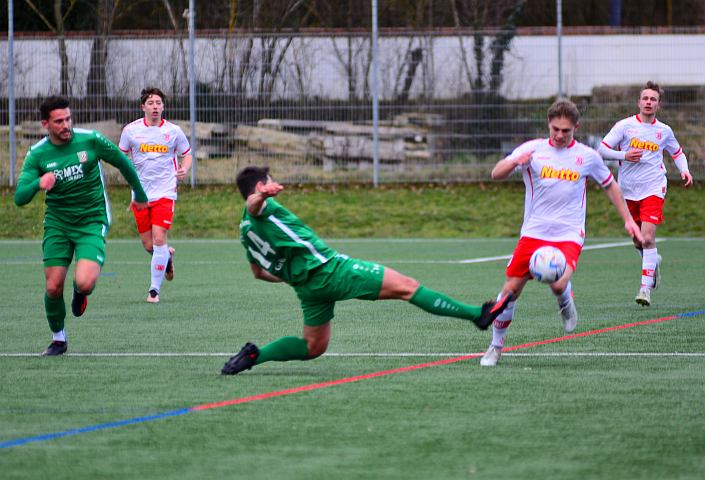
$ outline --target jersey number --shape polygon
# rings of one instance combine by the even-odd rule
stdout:
[[[268,253],[276,254],[276,253],[271,247],[269,243],[265,241],[261,238],[255,233],[251,230],[247,231],[247,236],[256,247],[259,251],[256,250],[249,246],[248,249],[251,254],[265,269],[269,269],[272,263],[265,258]]]

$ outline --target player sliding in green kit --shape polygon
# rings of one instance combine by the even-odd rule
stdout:
[[[432,314],[459,318],[472,321],[480,329],[486,329],[505,308],[512,296],[506,295],[497,301],[489,301],[480,306],[468,305],[422,286],[417,280],[378,264],[351,258],[329,248],[307,225],[272,198],[283,190],[283,186],[271,180],[268,167],[249,166],[237,174],[238,188],[246,202],[240,226],[240,237],[255,278],[270,282],[286,282],[294,288],[300,301],[304,317],[303,338],[291,336],[283,337],[260,348],[248,342],[238,354],[230,358],[221,370],[222,374],[233,375],[259,364],[270,361],[309,360],[318,357],[326,351],[331,333],[331,323],[336,302],[354,298],[368,300],[398,299],[407,301]]]
[[[41,354],[46,356],[61,355],[67,351],[67,343],[64,327],[66,311],[63,293],[68,267],[75,255],[76,261],[73,285],[72,313],[80,317],[86,309],[88,296],[94,288],[105,260],[105,243],[110,223],[110,210],[104,186],[100,160],[104,160],[119,169],[135,193],[135,204],[138,209],[146,208],[147,197],[130,160],[111,142],[95,130],[73,129],[68,99],[61,97],[49,97],[40,105],[41,123],[49,135],[28,149],[13,201],[19,206],[28,204],[39,190],[46,191],[43,245],[43,259],[46,282],[44,298],[45,311],[54,340]]]

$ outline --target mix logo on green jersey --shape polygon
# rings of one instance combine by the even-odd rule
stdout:
[[[63,169],[57,169],[52,172],[58,180],[63,182],[67,182],[79,180],[84,177],[83,166],[82,164],[78,164],[67,167]]]

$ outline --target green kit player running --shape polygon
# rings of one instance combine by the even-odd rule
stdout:
[[[237,174],[238,188],[246,202],[240,226],[240,237],[255,278],[270,282],[286,282],[294,288],[300,301],[304,317],[303,338],[291,336],[283,337],[260,348],[248,342],[238,354],[230,358],[221,370],[222,374],[233,375],[259,364],[270,361],[309,360],[318,357],[326,351],[331,335],[331,322],[336,302],[354,298],[368,300],[398,299],[407,301],[432,314],[459,318],[472,321],[480,329],[486,329],[505,308],[511,299],[511,295],[476,306],[468,305],[422,286],[417,280],[378,264],[351,258],[336,252],[330,248],[302,221],[272,198],[283,190],[283,186],[271,180],[268,167],[248,166]]]
[[[41,190],[46,191],[43,245],[43,259],[46,282],[44,302],[47,319],[53,335],[53,342],[41,353],[46,356],[61,355],[67,351],[67,342],[64,326],[66,311],[63,293],[68,267],[75,255],[76,263],[73,286],[72,313],[80,317],[86,309],[88,296],[94,288],[105,260],[105,243],[110,223],[110,210],[104,186],[100,160],[104,160],[119,169],[135,193],[136,208],[146,208],[147,197],[129,159],[112,143],[96,131],[73,128],[68,99],[61,97],[49,97],[40,105],[41,123],[49,135],[28,149],[13,201],[19,206],[27,204]]]

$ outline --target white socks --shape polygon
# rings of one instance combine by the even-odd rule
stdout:
[[[65,331],[63,328],[61,331],[57,332],[52,332],[52,340],[54,341],[58,341],[65,342],[66,340]]]
[[[168,245],[162,245],[160,246],[154,245],[151,264],[151,281],[150,290],[155,289],[158,293],[164,278],[166,268],[170,255]]]
[[[654,278],[654,271],[658,263],[658,257],[657,248],[643,249],[642,268],[641,287],[647,289],[652,289]]]
[[[572,285],[570,281],[569,281],[566,286],[565,290],[559,295],[556,295],[559,307],[562,308],[568,305],[572,298]]]
[[[492,338],[491,345],[497,348],[501,349],[504,345],[508,329],[513,317],[516,301],[514,300],[508,303],[505,309],[494,321],[492,327]]]

